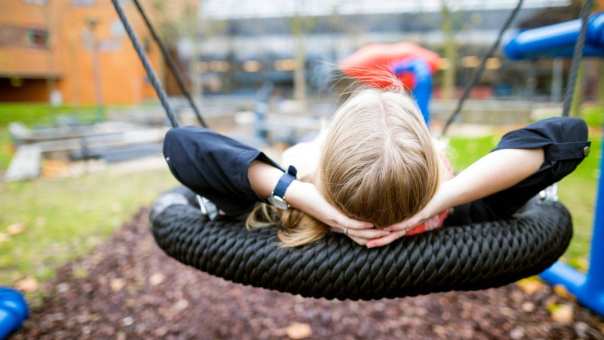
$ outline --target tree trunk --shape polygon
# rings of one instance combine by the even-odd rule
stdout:
[[[295,59],[294,82],[294,97],[301,105],[304,109],[306,106],[306,89],[305,66],[305,49],[303,29],[302,28],[304,19],[298,16],[292,17],[292,31],[295,41]]]
[[[442,85],[442,99],[451,99],[455,97],[456,64],[457,56],[457,46],[453,30],[452,15],[445,1],[441,0],[442,29],[444,38],[444,50],[445,58],[448,64],[444,71]]]

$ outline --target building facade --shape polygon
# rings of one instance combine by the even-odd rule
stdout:
[[[0,102],[32,101],[76,105],[113,104],[135,104],[153,96],[153,92],[147,80],[143,69],[109,0],[2,0],[0,4]],[[127,12],[135,28],[145,45],[147,52],[156,69],[161,63],[160,55],[131,3],[124,1]]]
[[[294,31],[296,19],[306,22],[301,39],[305,56],[306,76],[312,87],[320,89],[325,83],[330,69],[345,57],[368,43],[389,43],[403,41],[415,42],[444,55],[445,35],[443,31],[442,0],[427,0],[419,2],[388,0],[378,2],[370,0],[347,1],[339,0],[205,0],[201,10],[202,20],[209,27],[200,38],[197,58],[193,57],[185,41],[180,45],[181,56],[197,61],[207,90],[230,91],[239,87],[257,87],[259,82],[269,80],[275,83],[292,83],[296,55],[300,44]],[[445,0],[451,12],[457,56],[454,66],[457,70],[456,83],[459,90],[470,79],[482,56],[493,42],[517,0],[478,1],[474,0]],[[477,89],[484,89],[477,97],[510,96],[558,100],[564,84],[552,78],[566,79],[569,62],[562,60],[555,61],[549,60],[514,62],[503,58],[498,51],[487,63],[487,69]],[[526,0],[510,31],[536,27],[576,18],[582,3],[578,0]],[[436,79],[435,93],[438,98],[440,80]],[[598,7],[604,1],[598,0]]]

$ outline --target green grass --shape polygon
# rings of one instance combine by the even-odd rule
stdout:
[[[58,117],[65,116],[73,117],[82,123],[93,122],[100,119],[104,119],[104,115],[98,116],[97,106],[62,106],[54,107],[47,104],[39,103],[0,103],[0,173],[6,170],[9,164],[12,153],[10,138],[7,127],[11,122],[18,122],[29,126],[48,125],[52,125]]]
[[[7,226],[16,223],[23,223],[26,228],[23,232],[10,237],[8,241],[0,242],[0,285],[11,285],[24,277],[32,277],[39,281],[44,281],[52,277],[57,267],[78,256],[84,255],[108,236],[140,207],[147,204],[163,190],[175,185],[175,181],[167,170],[150,170],[131,174],[118,174],[107,171],[87,175],[82,177],[8,184],[0,184],[0,206],[2,210],[0,217],[0,233],[7,234]]]
[[[54,107],[44,103],[2,103],[0,106],[0,128],[7,126],[10,122],[19,122],[29,126],[49,124],[53,123],[56,118],[60,116],[72,116],[83,122],[90,122],[97,119],[97,106],[71,106],[67,105]]]
[[[592,136],[592,147],[590,156],[586,158],[576,170],[559,183],[559,198],[568,207],[572,214],[575,233],[569,248],[564,257],[566,261],[572,265],[581,269],[586,269],[587,258],[591,241],[593,213],[600,152],[601,138]],[[472,137],[454,137],[450,139],[450,157],[455,169],[463,169],[493,148],[499,140],[499,136],[487,136],[478,138]]]
[[[583,107],[581,115],[582,117],[586,121],[589,126],[594,127],[599,127],[604,126],[604,106],[600,105],[596,105],[592,106]]]
[[[9,134],[7,130],[0,127],[0,174],[7,169],[11,159],[12,155],[12,147]]]

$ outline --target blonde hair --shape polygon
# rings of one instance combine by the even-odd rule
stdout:
[[[361,89],[352,94],[338,109],[326,135],[321,152],[320,163],[314,178],[303,178],[304,181],[312,181],[330,203],[352,218],[373,223],[378,227],[387,226],[410,217],[421,210],[436,193],[442,176],[442,168],[434,142],[415,103],[399,88],[385,90],[373,89]],[[296,209],[281,211],[267,204],[258,204],[246,219],[247,228],[278,226],[278,237],[284,246],[293,247],[310,243],[321,238],[329,231],[329,227]]]

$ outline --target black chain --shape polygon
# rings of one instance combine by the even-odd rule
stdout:
[[[468,98],[471,90],[479,81],[484,71],[488,58],[490,58],[499,46],[504,34],[516,17],[523,4],[524,0],[519,0],[515,8],[510,13],[504,24],[500,30],[496,39],[487,52],[482,58],[479,66],[473,74],[471,80],[466,85],[463,93],[457,104],[455,109],[446,122],[442,130],[441,136],[445,136],[449,128],[459,115],[467,98]],[[450,67],[454,67],[452,64]]]
[[[180,91],[184,96],[193,110],[196,117],[200,125],[207,128],[207,125],[190,93],[185,86],[184,81],[175,61],[167,50],[149,19],[144,9],[138,0],[132,0],[142,18],[152,37],[158,46],[164,59],[175,79]]]
[[[563,103],[562,115],[566,117],[570,115],[570,111],[575,91],[578,72],[583,55],[583,51],[588,25],[589,18],[593,5],[593,0],[585,0],[580,13],[580,17],[582,23],[580,32],[574,47],[573,58],[572,56],[571,66],[568,78],[566,91]]]
[[[142,45],[138,37],[132,28],[125,14],[120,0],[112,0],[112,3],[118,16],[124,27],[137,54],[141,61],[149,79],[170,121],[172,127],[178,127],[178,123],[168,101],[168,97],[161,85],[145,53]]]

